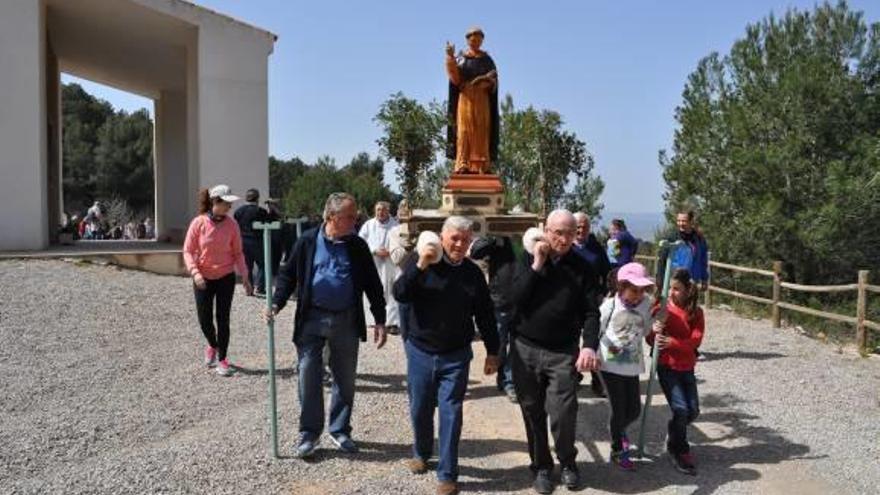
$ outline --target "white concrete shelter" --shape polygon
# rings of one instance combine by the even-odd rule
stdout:
[[[62,210],[60,73],[62,72],[151,98],[154,102],[155,127],[154,138],[156,225],[158,237],[180,241],[195,209],[197,189],[224,182],[241,196],[249,186],[268,192],[268,57],[272,52],[276,35],[182,0],[1,0],[0,5],[0,251],[45,249],[53,242]]]

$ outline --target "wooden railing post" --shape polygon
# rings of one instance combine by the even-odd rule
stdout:
[[[866,314],[866,286],[868,282],[869,271],[861,269],[858,273],[858,281],[857,312],[856,316],[857,322],[857,333],[856,338],[859,351],[863,355],[867,353],[867,333],[865,324]]]
[[[781,293],[781,283],[782,261],[773,261],[773,283],[772,296],[771,317],[773,328],[781,328],[781,317],[779,304]]]
[[[711,257],[711,251],[707,251],[707,279],[704,304],[706,308],[710,308],[712,305],[712,301],[711,286],[712,280]]]

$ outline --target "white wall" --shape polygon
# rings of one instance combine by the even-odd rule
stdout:
[[[267,59],[272,47],[266,36],[245,30],[223,19],[209,18],[199,23],[198,60],[199,140],[198,145],[200,186],[208,186],[220,183],[228,184],[236,194],[242,196],[247,188],[255,187],[260,190],[262,197],[268,197],[268,132]]]
[[[45,34],[42,2],[35,0],[2,0],[0,4],[0,205],[0,250],[25,250],[44,249],[48,244],[46,182],[46,166],[45,59]]]

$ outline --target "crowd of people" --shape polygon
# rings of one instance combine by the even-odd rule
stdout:
[[[70,234],[73,240],[127,240],[150,239],[156,238],[155,227],[150,217],[145,217],[140,220],[131,219],[123,223],[115,224],[109,220],[106,210],[106,206],[100,201],[96,201],[82,215],[74,214],[64,214],[59,230],[60,233]]]
[[[328,196],[320,225],[301,233],[280,264],[271,306],[260,315],[269,322],[295,298],[293,340],[298,358],[299,436],[294,455],[307,459],[314,454],[326,425],[331,440],[343,453],[358,453],[352,425],[359,344],[370,336],[378,349],[385,345],[389,334],[400,334],[405,352],[407,385],[413,441],[412,456],[405,465],[414,474],[425,473],[436,450],[437,494],[458,494],[458,453],[473,344],[478,335],[486,352],[483,373],[497,375],[498,390],[520,406],[536,493],[552,493],[556,484],[549,439],[552,435],[562,484],[573,490],[582,487],[575,444],[578,387],[584,373],[591,373],[593,391],[608,398],[610,409],[611,462],[622,470],[634,470],[628,428],[640,415],[639,375],[645,371],[644,345],[659,347],[658,379],[671,410],[666,447],[675,469],[695,476],[696,463],[687,440],[687,427],[700,413],[694,369],[704,330],[704,318],[697,300],[707,272],[706,239],[695,227],[693,212],[683,211],[676,218],[681,249],[664,249],[659,255],[671,265],[668,302],[656,297],[666,274],[661,271],[654,280],[643,265],[633,261],[639,245],[620,220],[614,221],[605,247],[591,234],[588,215],[560,209],[550,212],[542,229],[518,255],[519,240],[504,236],[475,237],[472,221],[460,216],[447,217],[439,234],[422,232],[414,248],[403,240],[388,203],[376,203],[373,217],[359,228],[357,199],[343,192]],[[272,212],[258,207],[259,193],[251,189],[232,220],[227,219],[233,203],[239,199],[224,185],[199,192],[199,215],[191,222],[183,249],[186,266],[192,276],[198,319],[206,340],[204,363],[226,376],[235,370],[228,360],[230,310],[237,271],[248,294],[262,291],[258,237],[250,224],[273,219]],[[329,412],[326,420],[322,383],[326,365],[332,377]],[[486,261],[488,278],[475,261]],[[365,303],[372,318],[369,326],[364,312]],[[435,450],[435,411],[437,415],[437,446]]]

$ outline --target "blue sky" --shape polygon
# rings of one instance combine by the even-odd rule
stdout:
[[[462,47],[464,31],[475,23],[486,31],[485,47],[499,66],[500,91],[511,94],[517,106],[532,105],[561,112],[567,128],[586,142],[607,187],[602,200],[608,212],[661,212],[664,187],[657,158],[658,150],[671,147],[675,127],[674,114],[685,80],[701,58],[713,51],[726,52],[747,26],[772,12],[780,14],[790,7],[813,8],[815,1],[738,0],[734,1],[663,1],[561,0],[556,2],[448,0],[443,2],[403,0],[356,1],[196,0],[199,4],[279,34],[270,63],[270,153],[285,159],[295,155],[309,162],[326,153],[344,165],[360,150],[376,154],[379,131],[372,119],[382,101],[397,90],[424,102],[447,97],[442,52],[447,39]],[[150,101],[91,84],[86,88],[122,108],[137,109]],[[880,1],[851,0],[851,8],[864,11],[868,22],[880,21]],[[393,182],[393,163],[386,164],[386,181]]]

